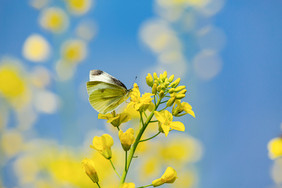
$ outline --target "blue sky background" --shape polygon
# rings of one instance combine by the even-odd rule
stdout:
[[[225,32],[227,42],[220,54],[223,61],[222,71],[213,79],[208,81],[200,81],[193,76],[187,76],[185,81],[190,87],[191,98],[189,99],[196,113],[197,119],[189,118],[188,132],[201,141],[204,147],[204,157],[198,164],[200,175],[200,188],[252,188],[263,188],[270,187],[273,183],[270,177],[270,169],[273,162],[267,157],[267,142],[281,133],[280,125],[282,121],[282,55],[281,51],[282,47],[282,1],[278,0],[267,1],[261,0],[238,0],[236,1],[226,1],[224,7],[218,14],[211,18],[213,24]],[[72,87],[79,88],[88,80],[88,73],[90,69],[100,69],[110,73],[121,80],[129,87],[134,82],[135,76],[138,76],[137,82],[142,82],[140,75],[142,71],[156,63],[156,57],[142,45],[138,37],[138,33],[141,25],[144,21],[154,16],[152,1],[97,1],[94,10],[86,15],[95,20],[98,26],[98,33],[94,40],[89,44],[89,54],[87,58],[79,67],[73,79],[75,83]],[[54,41],[53,36],[39,27],[37,20],[39,12],[28,5],[27,1],[17,0],[0,0],[0,56],[9,55],[22,59],[22,44],[31,33],[42,33],[49,41]],[[76,138],[72,139],[72,144],[81,142],[86,131],[90,126],[87,122],[91,121],[95,124],[97,114],[92,109],[88,102],[79,98],[80,92],[71,94],[65,100],[73,98],[78,99],[70,105],[76,106],[75,110],[66,115],[75,114],[74,118],[80,125],[70,129],[69,134],[76,133]],[[53,138],[62,139],[65,129],[56,125],[61,121],[59,113],[55,115],[41,115],[35,127],[38,134],[45,138]],[[51,61],[44,64],[47,68],[54,69]],[[25,60],[25,65],[32,68],[33,64]],[[53,91],[58,91],[60,86],[51,86]],[[73,123],[71,117],[68,122]],[[88,117],[87,121],[83,117]]]

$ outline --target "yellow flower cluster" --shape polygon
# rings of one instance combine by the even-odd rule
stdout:
[[[133,87],[130,91],[130,101],[124,111],[117,114],[115,110],[107,114],[99,114],[97,119],[106,119],[108,124],[109,123],[118,129],[118,135],[122,148],[125,152],[125,157],[124,170],[122,176],[118,173],[111,159],[112,157],[112,152],[111,148],[114,143],[113,139],[109,134],[105,134],[100,137],[96,136],[93,139],[93,143],[90,147],[96,150],[106,159],[110,162],[115,172],[120,179],[120,183],[119,187],[124,188],[135,188],[135,183],[125,183],[127,173],[139,143],[148,141],[163,133],[164,133],[166,137],[171,130],[185,131],[185,127],[183,123],[179,121],[173,121],[173,116],[178,117],[189,114],[195,117],[195,115],[190,104],[180,101],[184,98],[187,91],[185,86],[179,86],[180,78],[174,79],[174,75],[169,76],[168,78],[166,70],[163,74],[157,75],[156,73],[147,75],[146,80],[147,85],[152,88],[152,92],[141,95],[138,85],[135,83]],[[164,174],[159,178],[155,180],[149,185],[142,186],[144,187],[154,186],[155,187],[160,186],[166,183],[173,183],[177,177],[177,173],[172,167],[168,167]],[[130,121],[135,113],[139,112],[140,123],[139,130],[134,130],[133,128],[129,128],[124,132],[121,128],[121,124],[125,123]],[[94,170],[92,162],[83,161],[85,167],[86,174],[91,178],[93,182],[98,184],[98,179],[96,171]],[[145,130],[153,123],[158,123],[160,129],[153,136],[143,139]],[[170,107],[172,111],[168,111]]]

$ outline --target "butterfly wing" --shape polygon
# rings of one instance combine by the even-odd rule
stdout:
[[[104,114],[113,110],[119,106],[122,103],[129,97],[127,89],[119,85],[117,85],[100,81],[91,81],[87,82],[87,90],[89,97],[89,101],[93,108],[100,113]]]

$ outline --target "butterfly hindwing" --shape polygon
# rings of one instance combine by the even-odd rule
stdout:
[[[89,101],[93,108],[99,112],[99,113],[103,113],[103,114],[111,111],[118,107],[118,106],[128,98],[128,90],[123,87],[122,86],[104,82],[100,81],[90,81],[88,82],[87,83],[87,90],[89,97]]]

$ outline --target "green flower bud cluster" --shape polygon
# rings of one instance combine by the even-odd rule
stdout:
[[[149,72],[148,75],[146,77],[146,82],[148,86],[152,88],[152,94],[156,95],[157,93],[161,99],[162,98],[166,96],[166,94],[170,94],[170,99],[168,100],[166,105],[169,107],[173,105],[176,100],[179,100],[185,97],[185,94],[187,91],[185,86],[179,86],[180,80],[182,79],[178,78],[175,81],[174,78],[176,76],[172,75],[169,78],[166,71],[164,72],[158,76],[157,73],[153,73],[153,75],[152,76]]]

